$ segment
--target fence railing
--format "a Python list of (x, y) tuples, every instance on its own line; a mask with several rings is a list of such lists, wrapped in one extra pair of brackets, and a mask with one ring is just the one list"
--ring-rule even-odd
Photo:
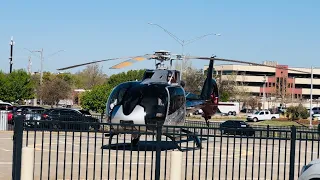
[[(258, 128), (252, 134), (246, 129), (239, 131), (233, 129), (227, 134), (222, 134), (219, 127), (197, 127), (185, 126), (181, 127), (154, 125), (126, 125), (127, 129), (120, 134), (114, 134), (112, 130), (122, 126), (118, 124), (95, 123), (76, 121), (42, 121), (30, 120), (27, 125), (22, 118), (15, 118), (14, 138), (13, 180), (21, 176), (21, 156), (23, 147), (30, 147), (34, 149), (33, 175), (34, 179), (157, 179), (170, 179), (170, 173), (176, 169), (180, 174), (182, 179), (291, 179), (298, 179), (302, 166), (319, 157), (320, 150), (319, 135), (317, 131), (303, 131), (293, 127), (286, 129)], [(171, 154), (180, 148), (182, 155), (182, 160), (179, 166), (172, 167)], [(139, 142), (135, 141), (139, 136)]]

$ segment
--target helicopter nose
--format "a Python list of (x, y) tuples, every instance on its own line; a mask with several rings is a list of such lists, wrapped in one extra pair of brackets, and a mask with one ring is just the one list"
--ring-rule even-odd
[(114, 123), (119, 123), (119, 125), (121, 120), (123, 122), (128, 121), (132, 121), (134, 125), (135, 124), (144, 125), (145, 123), (145, 118), (146, 114), (144, 109), (143, 107), (139, 105), (135, 106), (133, 110), (130, 114), (126, 115), (123, 112), (123, 106), (121, 105), (114, 109), (112, 115), (114, 116), (111, 118), (111, 122)]

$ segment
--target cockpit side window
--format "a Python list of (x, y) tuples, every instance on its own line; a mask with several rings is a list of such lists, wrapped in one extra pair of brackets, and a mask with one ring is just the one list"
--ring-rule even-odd
[(185, 95), (184, 90), (179, 86), (175, 86), (177, 87), (170, 87), (168, 88), (170, 95), (170, 100), (169, 113), (168, 113), (169, 115), (172, 114), (182, 107), (185, 106)]
[(109, 96), (108, 101), (106, 106), (107, 110), (106, 112), (108, 116), (110, 112), (116, 105), (120, 104), (123, 100), (123, 98), (127, 91), (132, 87), (133, 83), (123, 83), (125, 84), (121, 84), (114, 88)]

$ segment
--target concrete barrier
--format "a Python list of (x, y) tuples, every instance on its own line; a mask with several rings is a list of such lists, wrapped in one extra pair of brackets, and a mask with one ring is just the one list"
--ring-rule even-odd
[(171, 154), (171, 158), (170, 175), (170, 180), (181, 180), (182, 166), (182, 152), (180, 151), (172, 151)]
[(33, 180), (34, 164), (34, 148), (28, 147), (23, 147), (22, 149), (22, 153), (21, 170), (21, 180)]
[(8, 115), (7, 111), (0, 111), (0, 131), (7, 131), (8, 129)]

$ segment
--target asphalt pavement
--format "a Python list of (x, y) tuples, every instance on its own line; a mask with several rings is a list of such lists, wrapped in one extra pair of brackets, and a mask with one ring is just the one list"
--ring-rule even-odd
[[(34, 179), (49, 179), (79, 179), (115, 179), (116, 177), (120, 179), (150, 179), (151, 175), (154, 179), (155, 170), (156, 154), (155, 149), (157, 144), (154, 137), (150, 136), (142, 136), (140, 140), (139, 146), (133, 148), (130, 144), (130, 135), (123, 135), (113, 139), (112, 145), (108, 145), (108, 137), (104, 137), (101, 133), (74, 133), (55, 132), (51, 133), (47, 132), (42, 133), (37, 131), (36, 135), (30, 132), (28, 134), (24, 133), (24, 139), (23, 146), (35, 147), (35, 158)], [(213, 179), (255, 179), (288, 179), (289, 172), (290, 148), (290, 140), (255, 139), (251, 138), (215, 137), (208, 137), (204, 136), (202, 139), (202, 149), (196, 148), (195, 144), (191, 141), (181, 143), (183, 151), (182, 172), (182, 179)], [(12, 138), (13, 132), (0, 132), (0, 139), (1, 143), (0, 152), (0, 179), (11, 179), (12, 157), (12, 149), (13, 145)], [(296, 160), (295, 167), (297, 176), (302, 166), (306, 163), (319, 156), (319, 141), (315, 142), (303, 142), (297, 145), (296, 152)], [(170, 168), (180, 168), (178, 167), (170, 167), (170, 152), (175, 149), (175, 145), (171, 142), (163, 142), (160, 144), (161, 150), (161, 166), (160, 171), (161, 179), (169, 179)], [(161, 139), (165, 140), (164, 135)]]

